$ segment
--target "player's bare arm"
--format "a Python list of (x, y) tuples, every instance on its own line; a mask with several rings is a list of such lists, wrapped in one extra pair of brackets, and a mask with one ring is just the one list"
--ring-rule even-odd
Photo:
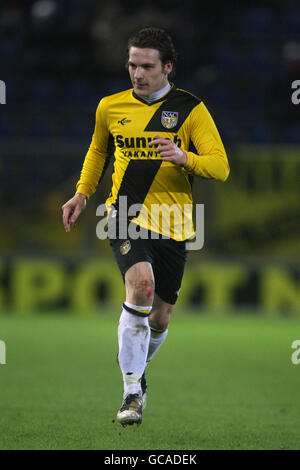
[(183, 166), (187, 163), (187, 157), (185, 152), (180, 149), (174, 142), (169, 139), (164, 138), (158, 135), (155, 135), (154, 139), (150, 142), (149, 146), (156, 145), (160, 145), (157, 149), (161, 156), (164, 161), (169, 161), (175, 164)]
[(63, 216), (63, 224), (66, 232), (70, 232), (71, 228), (73, 227), (81, 212), (85, 209), (86, 205), (86, 198), (85, 194), (77, 193), (69, 200), (62, 206)]

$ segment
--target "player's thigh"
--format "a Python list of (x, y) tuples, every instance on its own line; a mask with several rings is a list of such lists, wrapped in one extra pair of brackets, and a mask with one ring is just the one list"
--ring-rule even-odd
[(149, 324), (152, 329), (159, 331), (163, 331), (167, 328), (170, 321), (170, 317), (175, 304), (169, 304), (163, 300), (155, 293), (151, 312), (149, 316)]
[(126, 301), (130, 303), (141, 305), (152, 305), (153, 300), (155, 283), (153, 271), (151, 263), (146, 261), (141, 261), (133, 265), (126, 271), (125, 276)]

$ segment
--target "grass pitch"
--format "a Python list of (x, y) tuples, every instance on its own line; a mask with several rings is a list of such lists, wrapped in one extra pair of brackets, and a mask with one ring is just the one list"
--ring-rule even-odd
[(148, 404), (140, 427), (121, 427), (116, 420), (116, 413), (122, 401), (122, 380), (120, 371), (116, 363), (118, 315), (106, 311), (96, 316), (80, 317), (69, 314), (42, 314), (34, 316), (1, 315), (0, 320), (0, 339), (5, 341), (7, 350), (6, 365), (0, 365), (1, 410), (0, 415), (0, 449), (85, 449), (126, 450), (145, 449), (149, 450), (208, 449), (300, 449), (299, 417), (300, 413), (299, 387), (300, 383), (300, 366), (291, 364), (292, 341), (300, 338), (300, 321), (295, 319), (273, 319), (254, 315), (215, 317), (199, 314), (181, 313), (175, 310), (170, 326), (168, 338), (147, 368)]

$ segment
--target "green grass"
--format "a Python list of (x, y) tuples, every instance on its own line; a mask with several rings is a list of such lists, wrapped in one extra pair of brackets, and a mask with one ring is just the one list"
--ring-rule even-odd
[(183, 313), (174, 312), (167, 340), (147, 369), (148, 389), (148, 402), (142, 426), (123, 428), (114, 420), (122, 398), (122, 376), (116, 363), (118, 315), (106, 312), (98, 316), (82, 317), (64, 314), (31, 316), (4, 315), (0, 317), (0, 338), (6, 342), (8, 364), (0, 366), (0, 395), (1, 399), (0, 422), (0, 449), (104, 449), (108, 450), (163, 449), (300, 449), (299, 417), (300, 413), (299, 387), (300, 383), (300, 367), (291, 363), (291, 342), (300, 338), (299, 323), (296, 319), (272, 319), (255, 315), (216, 317)]

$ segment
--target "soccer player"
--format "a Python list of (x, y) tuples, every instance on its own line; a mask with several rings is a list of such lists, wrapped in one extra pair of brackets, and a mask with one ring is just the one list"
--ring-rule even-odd
[[(135, 227), (138, 237), (128, 234), (121, 236), (121, 229), (110, 235), (110, 243), (125, 283), (126, 297), (123, 305), (118, 327), (118, 340), (119, 344), (118, 361), (123, 377), (124, 388), (122, 405), (117, 414), (118, 421), (123, 425), (140, 424), (146, 401), (146, 389), (145, 368), (167, 337), (170, 317), (179, 293), (187, 255), (186, 242), (194, 233), (192, 210), (183, 210), (192, 205), (191, 176), (225, 181), (229, 173), (227, 157), (220, 137), (212, 118), (203, 102), (192, 94), (176, 87), (169, 79), (175, 68), (177, 56), (171, 37), (163, 30), (152, 27), (142, 29), (129, 39), (127, 65), (133, 88), (103, 98), (97, 107), (95, 128), (91, 144), (85, 159), (74, 197), (62, 206), (64, 227), (68, 233), (85, 206), (88, 199), (94, 193), (107, 164), (111, 140), (115, 144), (112, 189), (106, 203), (109, 214), (108, 219), (126, 223), (126, 228)], [(122, 197), (126, 199), (128, 208), (138, 204), (139, 210), (133, 215), (123, 210)]]

